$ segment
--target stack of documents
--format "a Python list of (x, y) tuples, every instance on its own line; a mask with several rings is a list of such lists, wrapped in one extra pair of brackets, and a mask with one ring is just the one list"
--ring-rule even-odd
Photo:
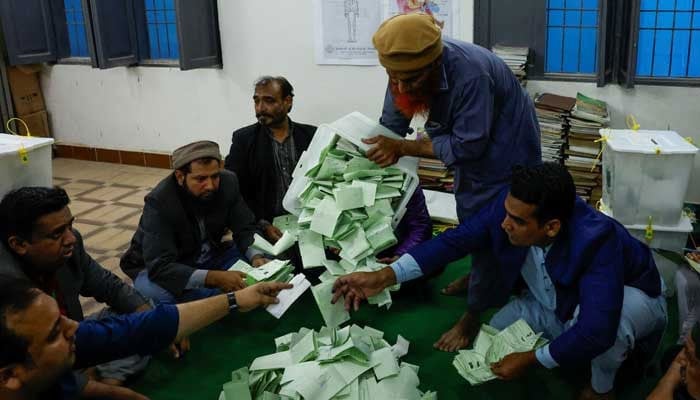
[(564, 153), (568, 132), (568, 124), (567, 119), (570, 115), (575, 105), (576, 99), (549, 93), (535, 94), (534, 101), (539, 125), (541, 133), (541, 142), (542, 160), (548, 162), (563, 163)]
[(454, 188), (454, 175), (453, 171), (448, 169), (442, 161), (434, 158), (420, 158), (419, 160), (418, 175), (420, 180), (420, 184), (423, 189), (436, 190), (452, 193)]
[(340, 329), (325, 327), (318, 332), (305, 328), (275, 339), (276, 353), (260, 357), (254, 360), (251, 365), (232, 372), (230, 381), (224, 384), (219, 400), (287, 399), (326, 400), (334, 399), (355, 400), (385, 399), (436, 400), (438, 395), (434, 392), (422, 393), (419, 389), (418, 366), (400, 362), (400, 358), (407, 354), (409, 343), (399, 335), (395, 345), (391, 346), (384, 338), (383, 332), (367, 327), (353, 325)]
[(610, 117), (607, 104), (603, 101), (585, 96), (581, 93), (577, 93), (575, 106), (569, 119), (568, 149), (565, 151), (568, 156), (565, 163), (573, 177), (577, 194), (594, 206), (602, 196), (602, 179), (600, 154), (602, 145), (596, 141), (600, 139), (599, 130), (609, 125)]
[(521, 85), (521, 86), (525, 87), (527, 83), (527, 76), (526, 69), (528, 61), (529, 52), (529, 48), (525, 47), (506, 46), (501, 44), (498, 44), (492, 47), (492, 52), (505, 61), (505, 62), (517, 78)]
[(247, 274), (246, 283), (250, 285), (260, 282), (288, 282), (293, 278), (294, 267), (289, 261), (277, 260), (273, 260), (257, 268), (253, 267), (244, 261), (239, 259), (234, 265), (229, 268), (229, 271), (238, 271)]
[(535, 334), (530, 327), (524, 320), (520, 319), (500, 332), (489, 325), (482, 325), (474, 344), (473, 349), (459, 351), (453, 362), (459, 374), (463, 377), (472, 385), (477, 385), (497, 378), (491, 371), (491, 364), (502, 360), (506, 355), (517, 352), (525, 352), (533, 350), (545, 345), (548, 341), (541, 337), (542, 333)]

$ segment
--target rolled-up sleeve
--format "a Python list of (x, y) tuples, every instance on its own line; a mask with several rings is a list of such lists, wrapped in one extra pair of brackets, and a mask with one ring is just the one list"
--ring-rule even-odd
[(431, 137), (435, 154), (449, 167), (455, 166), (480, 158), (486, 150), (490, 139), (490, 132), (492, 127), (494, 115), (494, 101), (493, 84), (491, 78), (487, 76), (478, 76), (464, 83), (461, 94), (455, 96), (454, 112), (455, 118), (451, 128), (439, 126), (432, 127), (426, 124), (426, 131)]

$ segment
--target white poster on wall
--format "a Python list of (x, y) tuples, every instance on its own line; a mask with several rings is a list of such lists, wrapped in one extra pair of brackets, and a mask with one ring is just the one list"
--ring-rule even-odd
[(461, 34), (460, 4), (460, 0), (384, 0), (384, 11), (383, 20), (398, 14), (405, 14), (415, 12), (423, 12), (433, 15), (443, 26), (443, 34), (448, 37), (455, 38), (459, 38)]
[(378, 0), (314, 0), (315, 24), (315, 55), (317, 64), (354, 65), (378, 65), (378, 58), (372, 42), (372, 36), (382, 21), (383, 11), (383, 2)]
[(461, 32), (459, 0), (314, 0), (315, 26), (315, 55), (317, 64), (346, 65), (379, 65), (376, 51), (372, 43), (372, 37), (382, 21), (398, 14), (418, 12), (424, 12), (433, 15), (443, 27), (443, 34), (449, 37), (458, 38)]

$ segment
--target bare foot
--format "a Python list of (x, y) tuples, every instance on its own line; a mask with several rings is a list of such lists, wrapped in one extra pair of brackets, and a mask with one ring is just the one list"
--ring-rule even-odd
[(466, 348), (472, 341), (478, 332), (480, 325), (478, 315), (474, 315), (468, 312), (466, 312), (452, 328), (442, 335), (440, 339), (434, 344), (434, 348), (447, 352), (454, 352), (460, 349)]
[(449, 284), (444, 288), (440, 291), (444, 295), (451, 296), (455, 296), (463, 294), (467, 292), (469, 285), (469, 274), (464, 276), (457, 279)]
[(593, 389), (589, 384), (583, 389), (579, 395), (578, 400), (615, 400), (614, 390), (611, 390), (610, 392), (602, 394), (596, 393)]

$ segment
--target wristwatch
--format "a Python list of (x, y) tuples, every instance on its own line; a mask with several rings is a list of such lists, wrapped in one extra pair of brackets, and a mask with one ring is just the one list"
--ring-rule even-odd
[(228, 302), (229, 312), (233, 312), (237, 310), (238, 310), (238, 306), (235, 294), (235, 292), (231, 291), (226, 294), (228, 299)]

